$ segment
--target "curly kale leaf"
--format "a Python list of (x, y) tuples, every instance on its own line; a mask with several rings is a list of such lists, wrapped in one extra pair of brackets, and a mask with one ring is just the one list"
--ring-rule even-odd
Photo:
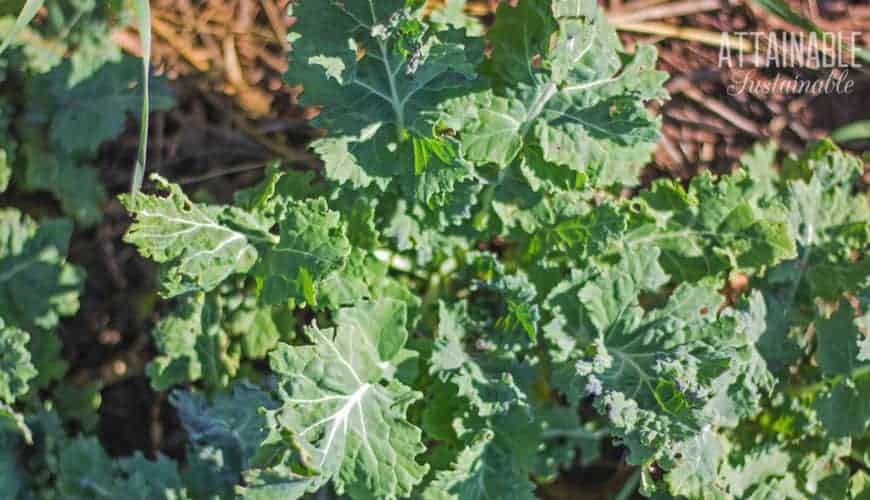
[(100, 180), (98, 171), (90, 165), (78, 162), (71, 155), (54, 153), (35, 136), (30, 136), (22, 146), (21, 155), (25, 164), (20, 177), (17, 181), (19, 187), (27, 191), (39, 191), (43, 190), (51, 192), (60, 203), (63, 212), (76, 220), (76, 222), (84, 226), (92, 226), (102, 221), (103, 211), (102, 206), (106, 199), (105, 189)]
[[(211, 292), (233, 275), (249, 275), (255, 279), (260, 297), (267, 304), (307, 304), (316, 307), (321, 282), (342, 271), (352, 250), (348, 234), (359, 239), (361, 233), (373, 230), (365, 227), (366, 222), (351, 218), (355, 225), (349, 228), (339, 212), (331, 209), (323, 197), (297, 201), (285, 191), (287, 186), (277, 174), (240, 196), (238, 201), (241, 206), (221, 206), (192, 203), (178, 187), (155, 175), (154, 179), (167, 195), (121, 195), (121, 201), (137, 218), (125, 236), (125, 240), (136, 245), (142, 254), (163, 264), (162, 294), (170, 297), (193, 291)], [(296, 177), (288, 176), (286, 181), (293, 181)]]
[(268, 449), (262, 447), (269, 435), (267, 428), (268, 422), (262, 410), (274, 410), (278, 405), (268, 393), (250, 384), (241, 383), (230, 387), (227, 391), (217, 393), (213, 399), (207, 400), (202, 394), (184, 391), (173, 391), (169, 399), (178, 412), (183, 427), (189, 438), (188, 460), (189, 465), (185, 473), (185, 479), (195, 499), (218, 493), (225, 496), (232, 493), (243, 473), (249, 473), (258, 466), (261, 454), (265, 451), (268, 456)]
[[(407, 339), (405, 306), (401, 303), (385, 300), (339, 310), (334, 328), (322, 329), (314, 325), (305, 330), (312, 345), (293, 346), (282, 344), (271, 354), (271, 368), (278, 378), (281, 408), (269, 414), (273, 435), (282, 436), (284, 442), (292, 445), (287, 453), (296, 454), (294, 470), (310, 470), (304, 489), (312, 492), (331, 479), (337, 490), (356, 498), (396, 498), (409, 495), (428, 470), (415, 459), (425, 448), (421, 440), (421, 431), (406, 419), (407, 407), (419, 398), (418, 394), (391, 377), (391, 361), (399, 352)], [(257, 474), (245, 493), (253, 498), (261, 488), (296, 488), (296, 483), (265, 470)]]
[(134, 499), (184, 500), (189, 498), (183, 485), (176, 464), (172, 461), (159, 455), (156, 461), (147, 460), (139, 453), (127, 458), (115, 460), (108, 456), (96, 438), (77, 438), (67, 442), (56, 458), (56, 494), (63, 498), (75, 499), (112, 498), (119, 496)]
[(30, 353), (26, 348), (29, 341), (29, 334), (17, 328), (5, 326), (0, 317), (0, 402), (10, 405), (19, 397), (27, 393), (29, 389), (29, 382), (38, 374), (32, 363)]
[(154, 390), (164, 390), (179, 384), (199, 382), (208, 390), (225, 389), (240, 375), (250, 375), (249, 362), (265, 359), (281, 340), (288, 341), (295, 337), (295, 320), (290, 309), (285, 305), (271, 306), (263, 304), (249, 288), (231, 282), (210, 293), (196, 292), (180, 297), (171, 313), (163, 317), (152, 333), (159, 353), (148, 366), (147, 372)]
[[(129, 6), (122, 2), (110, 2), (47, 0), (38, 3), (48, 14), (20, 30), (15, 38), (10, 41), (10, 48), (21, 50), (21, 61), (16, 60), (16, 70), (32, 74), (46, 73), (66, 60), (71, 68), (65, 78), (69, 85), (74, 85), (91, 76), (106, 64), (119, 61), (122, 57), (121, 48), (112, 40), (111, 31), (128, 23), (130, 13)], [(11, 33), (16, 16), (24, 5), (23, 0), (13, 0), (0, 6), (0, 32)], [(6, 53), (11, 58), (17, 55)]]
[(782, 175), (770, 188), (785, 207), (791, 237), (796, 241), (797, 257), (783, 262), (768, 272), (762, 284), (765, 299), (773, 316), (769, 329), (760, 340), (760, 347), (773, 371), (781, 372), (800, 357), (801, 350), (807, 349), (806, 337), (802, 335), (813, 322), (820, 319), (815, 304), (818, 300), (837, 301), (843, 293), (856, 293), (870, 274), (870, 260), (866, 257), (870, 236), (870, 211), (864, 193), (853, 193), (853, 184), (864, 169), (860, 159), (840, 151), (831, 142), (823, 141), (813, 146), (800, 156), (787, 158), (782, 167)]
[(74, 314), (79, 308), (78, 298), (82, 283), (82, 271), (65, 261), (72, 228), (70, 221), (62, 219), (48, 220), (38, 224), (28, 217), (13, 209), (0, 210), (0, 285), (0, 314), (9, 324), (29, 330), (33, 326), (43, 329), (51, 329), (57, 326), (60, 318)]
[(458, 132), (463, 155), (475, 163), (493, 163), (504, 168), (518, 158), (527, 164), (539, 150), (544, 162), (540, 167), (545, 170), (571, 169), (591, 177), (594, 170), (599, 185), (636, 184), (636, 168), (647, 159), (658, 136), (658, 121), (648, 117), (643, 101), (667, 97), (662, 87), (666, 74), (653, 70), (657, 52), (652, 47), (640, 46), (633, 55), (624, 54), (615, 32), (592, 1), (564, 1), (522, 0), (515, 5), (501, 4), (488, 37), (493, 52), (482, 67), (482, 73), (490, 80), (492, 88), (455, 99), (445, 107), (444, 125)]
[[(17, 328), (6, 326), (0, 317), (0, 434), (7, 425), (19, 429), (27, 442), (32, 442), (32, 435), (21, 415), (14, 410), (13, 406), (16, 400), (28, 393), (30, 389), (30, 382), (39, 374), (31, 359), (31, 355), (27, 347), (30, 337), (27, 333)], [(4, 439), (1, 435), (0, 442)]]
[(525, 420), (518, 420), (511, 425), (511, 421), (500, 421), (499, 434), (495, 435), (492, 430), (484, 430), (472, 439), (470, 444), (462, 450), (450, 468), (437, 473), (434, 480), (422, 493), (423, 500), (481, 500), (494, 497), (521, 500), (532, 500), (536, 498), (534, 494), (534, 484), (528, 478), (529, 470), (517, 466), (517, 457), (534, 455), (534, 434), (531, 440), (527, 439), (529, 426)]
[(248, 272), (256, 262), (257, 250), (249, 240), (249, 236), (231, 225), (235, 213), (227, 208), (192, 203), (177, 185), (171, 184), (158, 176), (151, 176), (162, 190), (167, 191), (167, 196), (148, 195), (140, 193), (133, 195), (121, 195), (120, 200), (136, 219), (125, 236), (125, 241), (137, 246), (140, 253), (164, 265), (163, 293), (169, 297), (193, 290), (211, 291), (233, 274)]
[(709, 276), (724, 275), (733, 272), (755, 273), (796, 256), (796, 250), (784, 209), (780, 204), (761, 198), (759, 183), (742, 170), (716, 179), (707, 172), (693, 178), (687, 191), (678, 181), (660, 179), (631, 199), (602, 204), (579, 216), (560, 221), (542, 232), (534, 243), (540, 251), (577, 253), (603, 259), (627, 251), (636, 251), (655, 246), (661, 251), (660, 265), (677, 281), (696, 281)]
[(558, 287), (547, 301), (555, 319), (545, 328), (545, 336), (550, 339), (556, 385), (575, 400), (584, 394), (596, 395), (595, 407), (610, 420), (613, 431), (629, 447), (631, 463), (668, 458), (678, 444), (696, 437), (706, 427), (749, 412), (759, 397), (739, 388), (749, 383), (766, 387), (769, 383), (764, 366), (753, 380), (745, 380), (751, 371), (742, 376), (749, 362), (757, 370), (760, 358), (740, 354), (752, 343), (753, 336), (738, 337), (739, 329), (731, 318), (717, 318), (717, 311), (723, 300), (713, 283), (684, 284), (677, 287), (661, 305), (652, 308), (641, 298), (657, 292), (670, 280), (658, 263), (659, 251), (652, 249), (642, 254), (626, 252), (615, 266), (575, 276), (575, 280)]
[(866, 331), (861, 329), (864, 317), (856, 318), (852, 305), (846, 300), (841, 300), (837, 310), (828, 318), (816, 321), (815, 327), (818, 338), (818, 346), (815, 358), (831, 387), (821, 393), (815, 403), (815, 408), (828, 435), (834, 438), (863, 435), (870, 424), (870, 403), (866, 397), (870, 392), (870, 362), (861, 359), (860, 352), (861, 344), (865, 339)]
[(471, 415), (484, 418), (507, 413), (512, 407), (524, 405), (526, 397), (506, 368), (510, 365), (512, 356), (496, 356), (494, 352), (479, 352), (475, 357), (475, 352), (468, 345), (471, 341), (469, 330), (475, 326), (468, 314), (467, 303), (463, 302), (450, 306), (442, 302), (439, 306), (439, 325), (432, 349), (430, 373), (443, 382), (456, 385), (458, 397), (466, 399), (470, 405)]
[[(72, 63), (64, 63), (49, 73), (34, 80), (30, 92), (35, 98), (34, 106), (29, 110), (31, 124), (47, 122), (49, 130), (48, 135), (52, 148), (64, 155), (79, 154), (93, 154), (103, 142), (116, 137), (123, 131), (129, 113), (138, 114), (141, 110), (142, 102), (139, 81), (141, 74), (141, 63), (133, 57), (125, 57), (119, 61), (102, 65), (93, 75), (72, 85), (68, 81)], [(166, 81), (160, 78), (152, 78), (150, 82), (149, 109), (154, 110), (164, 110), (174, 106), (174, 99)]]
[(288, 202), (281, 214), (278, 224), (279, 240), (262, 252), (262, 257), (253, 271), (258, 281), (263, 299), (270, 304), (292, 301), (292, 303), (316, 305), (319, 284), (332, 273), (341, 270), (345, 265), (352, 248), (346, 234), (347, 229), (338, 212), (331, 210), (323, 198), (313, 200)]
[[(433, 459), (434, 477), (423, 489), (422, 497), (426, 499), (483, 499), (493, 495), (508, 498), (534, 498), (535, 485), (528, 479), (540, 467), (558, 467), (556, 457), (544, 457), (545, 452), (554, 450), (560, 438), (552, 427), (559, 421), (569, 426), (577, 422), (569, 417), (552, 419), (555, 413), (542, 407), (532, 406), (531, 382), (533, 361), (518, 362), (514, 353), (500, 349), (490, 341), (487, 335), (476, 335), (487, 328), (486, 322), (475, 321), (468, 312), (469, 304), (463, 301), (449, 306), (442, 302), (439, 306), (438, 328), (432, 347), (429, 371), (435, 382), (427, 386), (427, 403), (423, 415), (424, 430), (441, 443), (432, 455), (442, 454), (451, 457), (448, 464)], [(574, 457), (572, 441), (558, 455)]]
[(221, 323), (220, 298), (215, 294), (196, 293), (184, 297), (171, 315), (162, 319), (153, 333), (156, 345), (160, 353), (148, 366), (147, 372), (154, 390), (165, 390), (177, 384), (202, 380), (209, 387), (226, 387), (238, 368), (239, 362), (239, 354), (230, 348), (230, 340)]
[(83, 271), (67, 261), (67, 251), (72, 230), (72, 222), (64, 219), (46, 220), (39, 224), (14, 209), (0, 210), (0, 315), (8, 326), (23, 329), (30, 334), (29, 351), (39, 374), (32, 382), (32, 386), (41, 388), (63, 375), (66, 370), (66, 363), (60, 356), (61, 344), (55, 333), (61, 318), (75, 314), (79, 307), (79, 297), (84, 281)]
[(460, 30), (435, 31), (423, 18), (422, 10), (409, 8), (403, 0), (369, 0), (353, 2), (303, 0), (293, 5), (289, 13), (299, 18), (291, 38), (293, 50), (288, 73), (290, 79), (303, 85), (302, 104), (324, 106), (315, 122), (329, 130), (329, 136), (314, 142), (313, 147), (324, 159), (326, 176), (340, 184), (347, 183), (356, 188), (376, 185), (383, 189), (395, 178), (421, 200), (427, 203), (470, 175), (470, 171), (458, 158), (449, 140), (433, 136), (434, 119), (430, 112), (451, 94), (467, 89), (476, 77), (475, 67), (482, 54), (482, 40), (466, 38)]

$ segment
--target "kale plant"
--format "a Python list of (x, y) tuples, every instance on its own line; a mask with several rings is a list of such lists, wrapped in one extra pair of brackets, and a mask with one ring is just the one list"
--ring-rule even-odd
[(727, 175), (700, 174), (687, 183), (665, 178), (640, 187), (639, 173), (655, 146), (660, 124), (647, 105), (667, 98), (653, 47), (639, 45), (627, 52), (593, 0), (522, 0), (502, 3), (487, 30), (451, 3), (430, 16), (420, 4), (403, 0), (298, 0), (289, 9), (295, 19), (287, 81), (303, 85), (302, 104), (322, 107), (313, 124), (325, 131), (311, 146), (323, 162), (318, 171), (271, 167), (259, 184), (238, 192), (231, 204), (194, 202), (180, 187), (154, 174), (152, 191), (121, 196), (133, 219), (125, 239), (160, 267), (160, 292), (173, 306), (152, 331), (157, 354), (146, 369), (153, 390), (167, 391), (187, 436), (184, 460), (109, 457), (94, 438), (66, 435), (52, 406), (34, 392), (64, 372), (44, 353), (60, 317), (75, 313), (82, 272), (64, 260), (69, 221), (34, 221), (9, 208), (4, 214), (0, 244), (0, 412), (11, 425), (0, 436), (0, 486), (14, 498), (239, 498), (283, 500), (321, 495), (357, 499), (534, 499), (578, 464), (593, 463), (606, 445), (622, 448), (644, 495), (656, 498), (865, 498), (870, 492), (870, 279), (870, 207), (858, 184), (864, 163), (823, 140), (800, 155), (781, 156), (774, 145), (757, 144)]

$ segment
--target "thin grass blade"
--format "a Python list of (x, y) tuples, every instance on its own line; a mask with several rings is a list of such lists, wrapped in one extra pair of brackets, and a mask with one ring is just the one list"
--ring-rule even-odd
[(813, 32), (820, 35), (823, 31), (811, 21), (793, 10), (784, 0), (753, 0), (753, 3), (757, 4), (773, 15), (788, 23), (801, 28), (809, 32)]
[(150, 5), (148, 0), (134, 0), (137, 28), (139, 33), (142, 50), (143, 83), (142, 88), (142, 106), (140, 120), (140, 127), (138, 151), (131, 187), (131, 194), (134, 195), (140, 191), (145, 173), (147, 161), (147, 149), (149, 122), (149, 84), (151, 41)]
[(837, 142), (841, 143), (859, 140), (870, 140), (870, 120), (862, 120), (845, 125), (832, 131), (832, 139)]
[(22, 8), (18, 16), (11, 32), (6, 34), (0, 44), (0, 53), (1, 55), (23, 29), (28, 25), (42, 6), (45, 0), (27, 0), (27, 1)]

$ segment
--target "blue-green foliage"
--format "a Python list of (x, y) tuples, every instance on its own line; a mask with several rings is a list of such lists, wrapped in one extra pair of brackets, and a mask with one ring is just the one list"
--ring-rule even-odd
[[(160, 267), (160, 292), (174, 304), (152, 331), (157, 354), (146, 369), (153, 390), (167, 392), (187, 437), (185, 460), (108, 457), (93, 437), (67, 436), (51, 404), (39, 401), (37, 390), (63, 374), (59, 359), (40, 352), (62, 317), (76, 313), (82, 273), (65, 260), (70, 221), (34, 221), (11, 209), (2, 213), (0, 232), (0, 409), (0, 488), (14, 498), (294, 499), (323, 494), (328, 498), (531, 499), (573, 467), (598, 460), (604, 439), (624, 448), (627, 463), (638, 469), (642, 494), (662, 498), (866, 498), (868, 491), (870, 400), (870, 214), (866, 194), (855, 190), (864, 163), (825, 140), (780, 160), (775, 145), (757, 145), (729, 175), (700, 174), (688, 183), (663, 178), (622, 198), (622, 187), (634, 187), (658, 135), (658, 120), (647, 112), (645, 103), (666, 98), (654, 48), (639, 46), (627, 54), (593, 0), (522, 0), (503, 3), (487, 31), (452, 2), (430, 22), (416, 3), (403, 0), (300, 0), (291, 5), (296, 21), (288, 81), (303, 84), (302, 102), (323, 107), (316, 124), (327, 132), (311, 146), (323, 158), (322, 174), (270, 168), (261, 182), (221, 205), (194, 202), (180, 187), (155, 175), (157, 191), (120, 197), (134, 219), (125, 239)], [(119, 121), (84, 109), (66, 117), (58, 101), (109, 95), (123, 78), (103, 67), (71, 87), (70, 61), (31, 80), (31, 114), (43, 124), (42, 147), (75, 155), (118, 133)], [(69, 126), (86, 119), (96, 136), (75, 137)], [(23, 136), (24, 156), (35, 139)]]

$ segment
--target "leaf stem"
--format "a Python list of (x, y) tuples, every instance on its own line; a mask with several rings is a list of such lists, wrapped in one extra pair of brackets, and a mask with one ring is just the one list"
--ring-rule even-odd
[(609, 429), (602, 429), (591, 431), (581, 427), (576, 428), (560, 429), (562, 428), (545, 429), (540, 436), (544, 439), (554, 439), (558, 438), (575, 439), (600, 439), (605, 437), (609, 434)]
[(58, 38), (62, 39), (66, 39), (69, 35), (72, 30), (78, 23), (81, 19), (85, 12), (85, 10), (79, 10), (74, 16), (74, 17), (63, 29)]
[(558, 88), (555, 82), (550, 82), (545, 86), (532, 103), (523, 121), (523, 125), (520, 131), (520, 137), (525, 136), (534, 121), (540, 114), (548, 103), (557, 92)]
[(641, 477), (641, 468), (638, 467), (626, 481), (618, 493), (614, 498), (614, 500), (629, 500), (636, 490)]
[(397, 138), (400, 143), (402, 141), (405, 129), (404, 116), (401, 100), (399, 99), (393, 70), (390, 64), (387, 48), (383, 40), (378, 43), (385, 68), (387, 72), (387, 77), (391, 95), (391, 104), (396, 115), (397, 131)]

